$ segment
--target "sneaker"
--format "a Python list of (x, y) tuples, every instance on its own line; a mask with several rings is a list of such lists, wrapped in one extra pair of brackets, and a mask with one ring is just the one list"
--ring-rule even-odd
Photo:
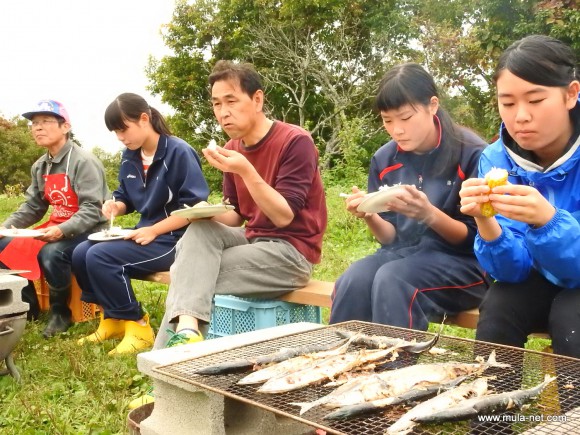
[(154, 403), (155, 399), (153, 392), (153, 387), (150, 387), (147, 392), (143, 395), (131, 401), (128, 405), (128, 410), (132, 410), (149, 403)]
[(192, 329), (182, 329), (175, 333), (172, 329), (167, 329), (167, 333), (170, 335), (170, 339), (168, 341), (166, 345), (167, 348), (187, 344), (199, 342), (204, 340), (203, 336), (199, 331)]

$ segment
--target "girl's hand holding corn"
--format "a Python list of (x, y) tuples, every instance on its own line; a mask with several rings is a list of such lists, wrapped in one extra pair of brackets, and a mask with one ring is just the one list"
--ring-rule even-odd
[(482, 205), (490, 201), (489, 195), (491, 190), (484, 178), (471, 178), (463, 181), (459, 195), (461, 199), (460, 203), (461, 205), (460, 211), (465, 214), (475, 217), (484, 217), (481, 209)]
[(491, 201), (490, 195), (495, 187), (507, 185), (508, 173), (505, 169), (497, 168), (493, 168), (486, 174), (485, 178), (473, 178), (466, 180), (462, 183), (462, 187), (459, 193), (461, 200), (461, 212), (474, 217), (484, 217), (488, 218), (498, 214)]
[(459, 193), (461, 200), (461, 212), (477, 218), (488, 218), (498, 214), (514, 220), (526, 223), (534, 227), (541, 227), (551, 220), (556, 211), (553, 205), (546, 200), (536, 188), (527, 185), (511, 184), (507, 181), (507, 173), (494, 172), (487, 179), (475, 178), (465, 180)]
[(556, 212), (555, 207), (545, 198), (541, 194), (536, 188), (526, 185), (507, 184), (503, 186), (494, 187), (488, 197), (497, 213), (507, 218), (526, 223), (535, 228), (541, 227), (550, 221)]
[[(507, 184), (508, 177), (508, 173), (505, 169), (493, 167), (485, 176), (485, 180), (491, 192), (493, 192), (493, 189), (498, 186), (502, 186)], [(480, 208), (481, 214), (485, 217), (491, 217), (498, 213), (493, 207), (491, 201), (486, 202), (481, 204)]]

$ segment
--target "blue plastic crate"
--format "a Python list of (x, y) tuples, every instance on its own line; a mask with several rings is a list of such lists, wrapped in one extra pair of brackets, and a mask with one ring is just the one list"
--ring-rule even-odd
[(223, 295), (216, 295), (214, 299), (214, 308), (212, 312), (207, 338), (213, 338), (237, 334), (291, 323), (304, 322), (321, 323), (321, 312), (319, 307), (314, 306), (297, 304), (275, 300), (252, 299)]

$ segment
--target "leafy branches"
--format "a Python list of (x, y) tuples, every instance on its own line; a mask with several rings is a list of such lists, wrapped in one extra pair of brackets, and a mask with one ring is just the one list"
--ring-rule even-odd
[(303, 126), (312, 133), (320, 150), (324, 169), (329, 169), (343, 160), (347, 146), (340, 132), (350, 128), (345, 122), (351, 120), (359, 124), (362, 134), (356, 135), (357, 145), (366, 150), (358, 163), (363, 164), (384, 135), (376, 136), (380, 126), (372, 112), (372, 102), (381, 76), (392, 65), (408, 61), (421, 62), (436, 78), (451, 107), (451, 112), (455, 120), (472, 128), (485, 137), (491, 137), (497, 130), (499, 122), (492, 76), (499, 55), (512, 42), (531, 33), (543, 33), (565, 40), (580, 54), (580, 13), (577, 0), (298, 0), (197, 0), (191, 4), (184, 0), (177, 3), (172, 21), (165, 26), (164, 39), (173, 54), (157, 60), (151, 59), (147, 72), (151, 82), (150, 89), (177, 110), (171, 122), (175, 132), (199, 149), (211, 138), (226, 140), (211, 112), (207, 79), (213, 65), (218, 59), (252, 62), (265, 79), (269, 113), (273, 117)]

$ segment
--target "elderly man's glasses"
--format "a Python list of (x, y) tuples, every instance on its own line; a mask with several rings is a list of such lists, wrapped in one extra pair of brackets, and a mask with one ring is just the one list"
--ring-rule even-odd
[(29, 129), (32, 129), (36, 127), (40, 127), (44, 128), (53, 123), (58, 123), (59, 121), (58, 120), (50, 119), (43, 119), (45, 120), (33, 121), (29, 122), (28, 125)]

